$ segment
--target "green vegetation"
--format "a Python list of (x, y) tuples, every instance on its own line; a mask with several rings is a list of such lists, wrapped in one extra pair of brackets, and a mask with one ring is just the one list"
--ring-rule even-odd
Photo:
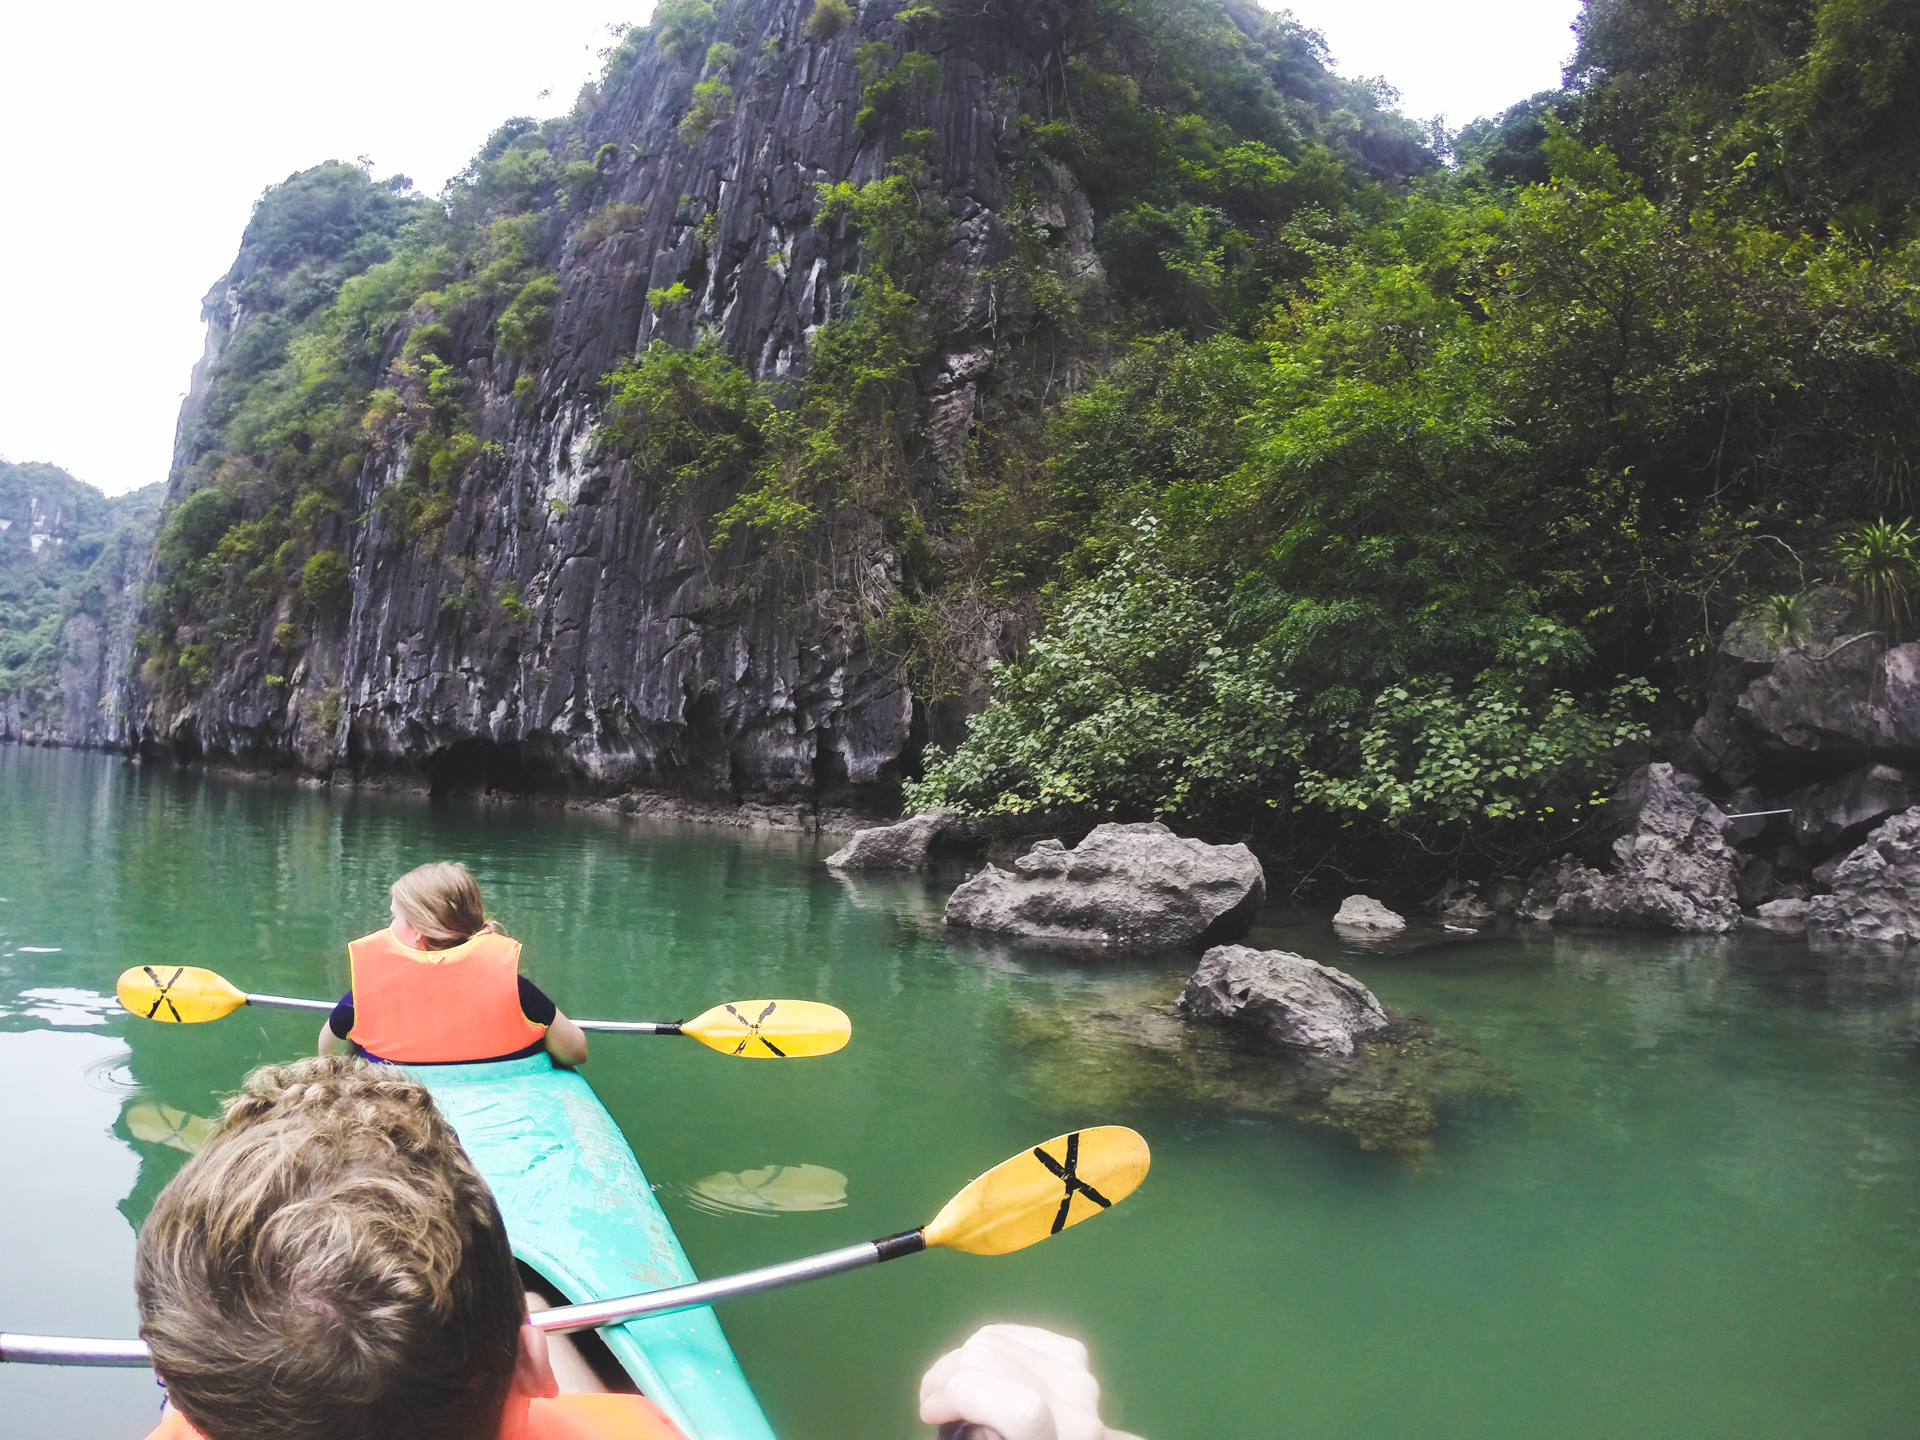
[(717, 122), (733, 111), (732, 88), (715, 77), (700, 82), (693, 87), (691, 108), (677, 121), (676, 132), (682, 144), (691, 147)]
[[(1336, 77), (1315, 34), (1246, 0), (1042, 0), (991, 18), (1031, 66), (993, 81), (1018, 122), (993, 268), (964, 296), (938, 267), (951, 217), (929, 181), (939, 7), (899, 12), (908, 41), (858, 43), (859, 129), (888, 159), (882, 179), (819, 187), (812, 225), (860, 257), (795, 376), (760, 386), (708, 335), (681, 349), (657, 339), (606, 375), (600, 444), (745, 564), (767, 562), (768, 595), (855, 589), (844, 558), (886, 542), (892, 590), (860, 594), (872, 647), (902, 663), (923, 699), (961, 690), (982, 636), (1013, 614), (1034, 630), (963, 745), (930, 755), (914, 800), (1058, 819), (1162, 816), (1352, 873), (1521, 863), (1574, 841), (1621, 766), (1699, 694), (1717, 628), (1743, 614), (1795, 644), (1816, 582), (1853, 585), (1889, 633), (1906, 635), (1920, 578), (1912, 516), (1920, 445), (1920, 33), (1895, 0), (1587, 0), (1572, 89), (1538, 94), (1449, 138), (1404, 119), (1383, 84)], [(494, 462), (482, 389), (535, 408), (566, 247), (578, 256), (639, 222), (598, 188), (621, 148), (589, 148), (572, 121), (505, 124), (436, 205), (338, 164), (302, 173), (264, 196), (235, 271), (250, 317), (219, 358), (161, 537), (150, 665), (193, 685), (186, 647), (260, 641), (300, 592), (324, 616), (312, 562), (346, 550), (356, 510), (375, 523), (374, 549), (438, 551), (463, 494)], [(607, 54), (606, 86), (655, 45), (687, 88), (678, 139), (697, 144), (769, 59), (706, 0), (666, 0)], [(976, 423), (957, 437), (927, 422), (930, 362), (963, 306), (980, 339)], [(646, 295), (662, 314), (715, 291), (720, 214), (689, 195), (676, 218), (700, 244), (685, 274)], [(855, 24), (850, 4), (817, 0), (805, 29), (824, 45)], [(447, 623), (486, 613), (489, 588), (466, 569)], [(518, 594), (492, 591), (498, 611), (520, 623)]]
[[(302, 571), (302, 589), (309, 603), (324, 616), (337, 619), (345, 615), (351, 603), (350, 572), (344, 558), (335, 550), (322, 550), (308, 559)], [(275, 638), (278, 644), (282, 627), (276, 627)]]
[(52, 728), (62, 716), (61, 668), (87, 659), (87, 633), (103, 642), (114, 627), (127, 620), (125, 589), (136, 580), (153, 540), (162, 487), (157, 484), (111, 499), (52, 465), (0, 462), (0, 697), (25, 728)]
[(824, 43), (831, 41), (853, 22), (853, 10), (846, 0), (816, 0), (814, 8), (805, 24), (806, 31), (812, 39)]
[[(1568, 842), (1647, 735), (1656, 691), (1693, 703), (1718, 626), (1756, 611), (1783, 640), (1805, 634), (1803, 588), (1817, 574), (1855, 588), (1887, 631), (1905, 636), (1920, 575), (1908, 520), (1920, 367), (1920, 231), (1911, 212), (1920, 44), (1890, 7), (1841, 1), (1675, 8), (1649, 0), (1592, 0), (1582, 23), (1581, 92), (1540, 96), (1461, 133), (1455, 172), (1429, 172), (1405, 194), (1372, 184), (1352, 161), (1391, 144), (1294, 135), (1254, 89), (1195, 84), (1218, 108), (1184, 116), (1155, 101), (1156, 72), (1121, 60), (1146, 27), (1066, 58), (1051, 115), (1033, 133), (1096, 193), (1101, 253), (1124, 308), (1119, 362), (1023, 435), (1009, 427), (977, 444), (949, 532), (948, 583), (1039, 602), (1048, 621), (953, 755), (932, 753), (915, 804), (1078, 817), (1166, 818), (1256, 836), (1299, 865), (1393, 872), (1522, 863)], [(1022, 283), (1046, 333), (1086, 333), (1082, 315), (1044, 294), (1050, 236), (1036, 231)], [(1203, 41), (1166, 65), (1223, 63)]]

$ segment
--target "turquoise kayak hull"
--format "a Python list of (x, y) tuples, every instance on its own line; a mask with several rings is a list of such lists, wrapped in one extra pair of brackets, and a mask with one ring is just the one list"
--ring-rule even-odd
[[(625, 1138), (586, 1081), (539, 1055), (521, 1060), (415, 1068), (496, 1196), (516, 1257), (546, 1278), (572, 1302), (611, 1298), (693, 1282), (697, 1277)], [(773, 1433), (710, 1307), (604, 1326), (600, 1333), (637, 1385), (694, 1440), (773, 1440)]]

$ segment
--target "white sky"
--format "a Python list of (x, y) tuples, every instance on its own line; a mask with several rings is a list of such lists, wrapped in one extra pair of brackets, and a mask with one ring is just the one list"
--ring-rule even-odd
[[(317, 6), (226, 0), (0, 2), (0, 133), (11, 135), (0, 224), (0, 457), (49, 461), (113, 494), (165, 478), (179, 403), (203, 341), (198, 302), (231, 262), (252, 205), (264, 187), (319, 161), (371, 156), (377, 176), (402, 171), (432, 194), (507, 116), (564, 112), (581, 83), (597, 73), (610, 22), (646, 19), (652, 0), (544, 0), (538, 5), (477, 0), (458, 7), (407, 0), (336, 0)], [(1290, 0), (1295, 15), (1326, 34), (1341, 73), (1384, 76), (1402, 92), (1405, 112), (1461, 123), (1557, 83), (1580, 0)]]

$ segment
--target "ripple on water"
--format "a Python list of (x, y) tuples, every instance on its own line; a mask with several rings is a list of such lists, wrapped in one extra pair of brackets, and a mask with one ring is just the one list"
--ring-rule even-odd
[(719, 1172), (688, 1184), (683, 1191), (691, 1204), (709, 1213), (763, 1215), (812, 1212), (844, 1208), (847, 1203), (847, 1176), (833, 1169), (810, 1164), (772, 1165), (741, 1172)]

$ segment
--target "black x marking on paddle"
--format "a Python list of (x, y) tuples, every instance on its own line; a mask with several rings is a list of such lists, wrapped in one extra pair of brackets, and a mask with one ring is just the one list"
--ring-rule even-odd
[(747, 1028), (747, 1032), (731, 1054), (741, 1056), (750, 1042), (757, 1038), (775, 1057), (790, 1058), (760, 1031), (760, 1026), (775, 1012), (778, 1001), (769, 1001), (765, 1008), (755, 1020), (747, 1020), (729, 1001), (724, 1008)]
[(1111, 1202), (1077, 1175), (1079, 1131), (1067, 1136), (1066, 1153), (1064, 1166), (1052, 1158), (1043, 1148), (1035, 1147), (1032, 1153), (1054, 1175), (1062, 1179), (1065, 1188), (1061, 1204), (1049, 1233), (1057, 1234), (1066, 1226), (1074, 1193), (1080, 1193), (1102, 1208), (1110, 1208)]
[(172, 1014), (174, 1023), (184, 1023), (176, 1006), (168, 997), (168, 992), (184, 973), (184, 967), (178, 967), (169, 978), (163, 981), (152, 966), (143, 966), (144, 971), (159, 989), (158, 995), (144, 1018), (153, 1019), (157, 1018), (157, 1012), (163, 1003)]

